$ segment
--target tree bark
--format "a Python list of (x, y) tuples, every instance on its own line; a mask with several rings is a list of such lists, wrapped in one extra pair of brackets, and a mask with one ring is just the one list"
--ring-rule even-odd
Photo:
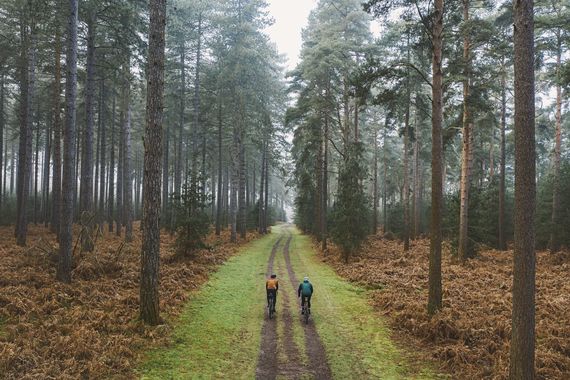
[(22, 38), (21, 84), (21, 109), (20, 132), (17, 191), (16, 243), (20, 246), (26, 246), (28, 219), (28, 206), (30, 191), (30, 181), (32, 161), (32, 155), (33, 105), (35, 82), (35, 62), (36, 56), (35, 27), (33, 17), (33, 4), (30, 0), (24, 6), (29, 13), (24, 12), (22, 17), (31, 17), (30, 23), (31, 23), (29, 35), (28, 34), (28, 25), (22, 20), (21, 30)]
[(124, 161), (123, 168), (124, 182), (123, 187), (124, 193), (123, 197), (124, 203), (123, 209), (125, 220), (125, 242), (129, 243), (132, 242), (133, 236), (132, 237), (133, 229), (133, 217), (132, 194), (133, 190), (132, 185), (131, 151), (131, 113), (130, 90), (130, 84), (127, 83), (126, 97), (127, 107), (126, 119), (124, 125), (124, 134), (123, 132), (124, 139), (123, 143), (124, 151)]
[(241, 239), (245, 239), (246, 235), (246, 225), (247, 221), (246, 204), (246, 173), (245, 154), (244, 133), (242, 129), (239, 138), (239, 204), (239, 230)]
[(443, 159), (442, 131), (443, 105), (443, 75), (442, 68), (443, 22), (444, 0), (434, 0), (434, 10), (432, 32), (433, 55), (432, 64), (432, 190), (432, 202), (429, 271), (428, 314), (432, 315), (442, 307), (441, 259), (442, 243), (442, 221), (443, 195), (443, 179), (442, 175)]
[(408, 63), (406, 83), (406, 101), (407, 99), (404, 127), (404, 137), (403, 178), (403, 189), (404, 217), (403, 248), (404, 252), (408, 252), (410, 247), (410, 219), (409, 200), (410, 196), (409, 185), (409, 155), (410, 133), (409, 134), (410, 126), (410, 104), (411, 100), (410, 77), (410, 68), (409, 70), (410, 58), (409, 33), (408, 31), (407, 52), (407, 59)]
[(162, 117), (163, 110), (165, 43), (166, 0), (150, 0), (149, 6), (150, 12), (150, 24), (149, 37), (146, 121), (144, 144), (145, 149), (143, 185), (143, 198), (144, 202), (141, 265), (140, 306), (140, 317), (147, 324), (156, 325), (160, 322), (159, 309), (159, 263), (160, 241), (160, 228), (159, 219), (161, 203), (161, 184), (162, 144)]
[(263, 222), (263, 218), (264, 214), (263, 210), (265, 206), (264, 199), (264, 183), (265, 177), (266, 155), (266, 144), (265, 140), (262, 144), (262, 153), (261, 168), (260, 189), (258, 209), (259, 211), (258, 231), (260, 234), (264, 234)]
[(128, 104), (127, 91), (127, 82), (125, 77), (124, 77), (127, 70), (126, 64), (125, 64), (123, 73), (121, 93), (121, 100), (119, 122), (119, 132), (118, 151), (117, 172), (116, 207), (116, 228), (115, 232), (117, 236), (120, 236), (122, 232), (122, 227), (124, 223), (124, 206), (123, 202), (124, 196), (124, 165), (125, 159), (124, 155), (125, 129), (126, 117)]
[(101, 229), (103, 229), (103, 225), (105, 209), (105, 173), (107, 140), (106, 133), (106, 112), (105, 107), (106, 91), (104, 78), (101, 79), (99, 114), (99, 120), (101, 136), (100, 141), (100, 165), (99, 174), (100, 178), (99, 185), (99, 221)]
[[(6, 160), (4, 160), (4, 144), (5, 114), (4, 106), (5, 100), (5, 85), (4, 87), (5, 76), (3, 72), (0, 76), (0, 168), (5, 171), (6, 164)], [(1, 173), (0, 176), (0, 210), (1, 212), (4, 198), (4, 193), (5, 181), (4, 183)]]
[[(200, 85), (200, 77), (202, 45), (202, 15), (201, 11), (198, 15), (197, 38), (196, 56), (195, 65), (194, 95), (193, 103), (194, 109), (194, 116), (193, 114), (194, 122), (193, 138), (192, 165), (192, 174), (193, 180), (197, 180), (197, 138), (199, 130), (202, 134), (202, 137), (205, 137), (205, 130), (201, 130), (200, 124), (201, 110)], [(201, 174), (205, 176), (205, 172)]]
[(556, 117), (555, 139), (553, 159), (553, 189), (550, 239), (549, 243), (550, 253), (557, 253), (560, 249), (560, 234), (561, 230), (560, 226), (561, 222), (559, 217), (560, 199), (560, 178), (561, 156), (562, 132), (562, 97), (560, 81), (561, 60), (562, 52), (562, 44), (560, 36), (558, 36), (557, 43), (556, 76), (557, 76), (556, 95)]
[(327, 237), (328, 233), (327, 228), (328, 195), (328, 143), (329, 129), (328, 116), (329, 115), (325, 114), (324, 126), (323, 143), (323, 159), (322, 172), (321, 179), (322, 177), (321, 218), (321, 250), (326, 253), (327, 250)]
[(86, 125), (82, 138), (81, 176), (80, 189), (80, 215), (83, 229), (81, 234), (82, 246), (82, 251), (92, 252), (94, 248), (93, 237), (93, 226), (94, 222), (93, 207), (93, 145), (94, 123), (95, 74), (95, 40), (96, 14), (94, 9), (89, 9), (87, 19), (87, 75), (85, 95)]
[(378, 168), (378, 131), (376, 128), (374, 131), (374, 171), (373, 194), (373, 218), (372, 231), (373, 235), (376, 235), (378, 228)]
[(506, 70), (503, 57), (503, 63), (501, 77), (501, 122), (500, 126), (501, 130), (500, 135), (500, 169), (499, 192), (499, 229), (498, 248), (503, 251), (507, 249), (505, 230), (505, 179), (506, 175), (505, 171), (506, 167), (506, 138), (505, 134), (506, 130)]
[[(39, 127), (39, 123), (36, 123), (36, 130), (35, 149), (34, 172), (34, 209), (33, 214), (34, 224), (37, 225), (38, 223), (38, 212), (39, 208), (38, 199), (38, 191), (39, 169), (40, 154), (39, 149), (41, 136), (41, 132)], [(39, 115), (39, 110), (37, 110), (35, 114)]]
[(114, 201), (115, 187), (115, 134), (116, 112), (116, 95), (113, 95), (111, 125), (110, 157), (109, 175), (108, 192), (108, 224), (109, 232), (113, 232), (114, 218), (114, 207), (115, 199)]
[[(463, 88), (463, 127), (462, 150), (461, 183), (460, 181), (460, 218), (459, 235), (458, 254), (459, 258), (462, 262), (466, 261), (469, 255), (468, 219), (469, 205), (469, 195), (471, 176), (473, 134), (470, 107), (470, 67), (471, 63), (470, 52), (470, 48), (471, 42), (467, 31), (464, 31), (463, 44), (463, 55), (464, 73)], [(463, 19), (464, 23), (469, 22), (469, 10), (470, 0), (463, 0)]]
[(382, 203), (383, 219), (383, 223), (382, 232), (385, 233), (387, 232), (387, 185), (388, 177), (387, 175), (388, 171), (387, 152), (387, 148), (386, 144), (388, 124), (389, 122), (388, 113), (385, 118), (385, 123), (383, 133), (383, 190)]
[[(164, 144), (162, 170), (162, 213), (161, 222), (165, 227), (170, 220), (169, 215), (170, 210), (169, 207), (169, 147), (169, 130), (168, 126), (163, 128), (163, 138)], [(143, 181), (144, 184), (144, 178)]]
[(237, 232), (238, 210), (239, 165), (239, 148), (240, 150), (239, 141), (239, 132), (234, 125), (233, 136), (232, 159), (231, 188), (230, 192), (231, 224), (231, 242), (237, 242)]
[(63, 165), (62, 200), (60, 237), (60, 256), (58, 262), (57, 272), (56, 276), (59, 281), (66, 283), (71, 283), (71, 276), (73, 240), (72, 230), (73, 218), (73, 184), (75, 181), (74, 175), (76, 147), (76, 104), (77, 82), (77, 34), (78, 12), (78, 0), (69, 0), (68, 32), (67, 37), (68, 42), (66, 60), (66, 108), (64, 138)]
[(223, 162), (222, 141), (223, 120), (222, 115), (222, 98), (221, 94), (218, 94), (219, 99), (218, 102), (218, 137), (218, 172), (217, 195), (217, 199), (216, 206), (217, 204), (216, 215), (216, 234), (218, 237), (221, 233), (222, 213), (223, 206), (222, 197), (222, 176), (223, 178), (222, 169)]
[(516, 0), (514, 4), (514, 66), (515, 84), (514, 88), (515, 108), (514, 112), (515, 132), (515, 198), (513, 279), (512, 334), (510, 353), (510, 367), (509, 376), (511, 380), (531, 380), (535, 378), (535, 267), (536, 263), (535, 244), (536, 175), (535, 128), (534, 44), (533, 0)]
[(263, 233), (266, 234), (268, 233), (268, 213), (269, 205), (268, 201), (269, 197), (269, 180), (270, 182), (269, 171), (270, 158), (269, 147), (269, 140), (266, 143), (266, 153), (265, 176), (265, 184), (264, 182), (265, 188), (264, 202), (263, 215)]
[(173, 193), (180, 195), (182, 184), (182, 166), (183, 152), (182, 154), (183, 146), (183, 132), (185, 120), (185, 107), (186, 79), (185, 72), (185, 41), (182, 41), (180, 48), (180, 73), (181, 77), (180, 88), (180, 101), (178, 135), (176, 149), (177, 154), (176, 157), (174, 173), (174, 188)]

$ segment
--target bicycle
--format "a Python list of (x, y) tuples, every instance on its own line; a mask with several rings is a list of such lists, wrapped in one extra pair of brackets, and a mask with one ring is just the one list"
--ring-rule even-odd
[(268, 309), (268, 313), (269, 319), (272, 319), (275, 312), (275, 298), (273, 294), (270, 294), (269, 297)]
[(302, 308), (302, 314), (305, 324), (308, 324), (309, 322), (310, 309), (308, 307), (308, 301), (307, 301), (303, 303)]

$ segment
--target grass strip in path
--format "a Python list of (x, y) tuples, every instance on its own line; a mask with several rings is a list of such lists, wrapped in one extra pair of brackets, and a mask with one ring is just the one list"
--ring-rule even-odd
[(394, 345), (390, 338), (390, 331), (383, 321), (381, 316), (375, 313), (367, 301), (367, 292), (363, 289), (350, 284), (342, 279), (331, 269), (316, 258), (309, 238), (300, 234), (297, 230), (292, 230), (294, 237), (290, 245), (290, 258), (294, 271), (299, 279), (307, 274), (316, 289), (312, 301), (312, 320), (325, 347), (328, 361), (334, 379), (432, 379), (445, 378), (432, 371), (426, 364), (425, 368), (411, 368), (402, 351)]
[(271, 234), (244, 247), (244, 252), (228, 260), (201, 290), (192, 295), (175, 328), (170, 345), (150, 352), (138, 372), (142, 379), (174, 379), (215, 378), (254, 379), (260, 344), (260, 327), (264, 318), (265, 296), (264, 281), (268, 258), (272, 247), (278, 238), (277, 234)]

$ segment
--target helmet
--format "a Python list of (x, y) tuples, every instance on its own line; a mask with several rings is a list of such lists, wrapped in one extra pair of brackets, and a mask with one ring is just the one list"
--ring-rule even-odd
[(304, 282), (308, 282), (309, 280), (309, 279), (306, 275), (304, 278)]
[(271, 278), (276, 278), (277, 276), (274, 272), (272, 275), (271, 273)]

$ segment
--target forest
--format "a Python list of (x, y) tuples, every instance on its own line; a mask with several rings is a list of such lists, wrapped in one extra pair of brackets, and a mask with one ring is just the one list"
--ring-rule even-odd
[[(293, 65), (273, 38), (270, 26), (289, 15), (272, 14), (275, 0), (0, 0), (0, 379), (57, 378), (273, 378), (570, 379), (570, 232), (570, 122), (566, 118), (570, 88), (570, 0), (315, 0), (300, 35), (302, 44)], [(304, 277), (316, 286), (311, 315), (302, 325), (296, 288)], [(280, 282), (276, 319), (266, 312), (265, 279), (274, 273)]]

